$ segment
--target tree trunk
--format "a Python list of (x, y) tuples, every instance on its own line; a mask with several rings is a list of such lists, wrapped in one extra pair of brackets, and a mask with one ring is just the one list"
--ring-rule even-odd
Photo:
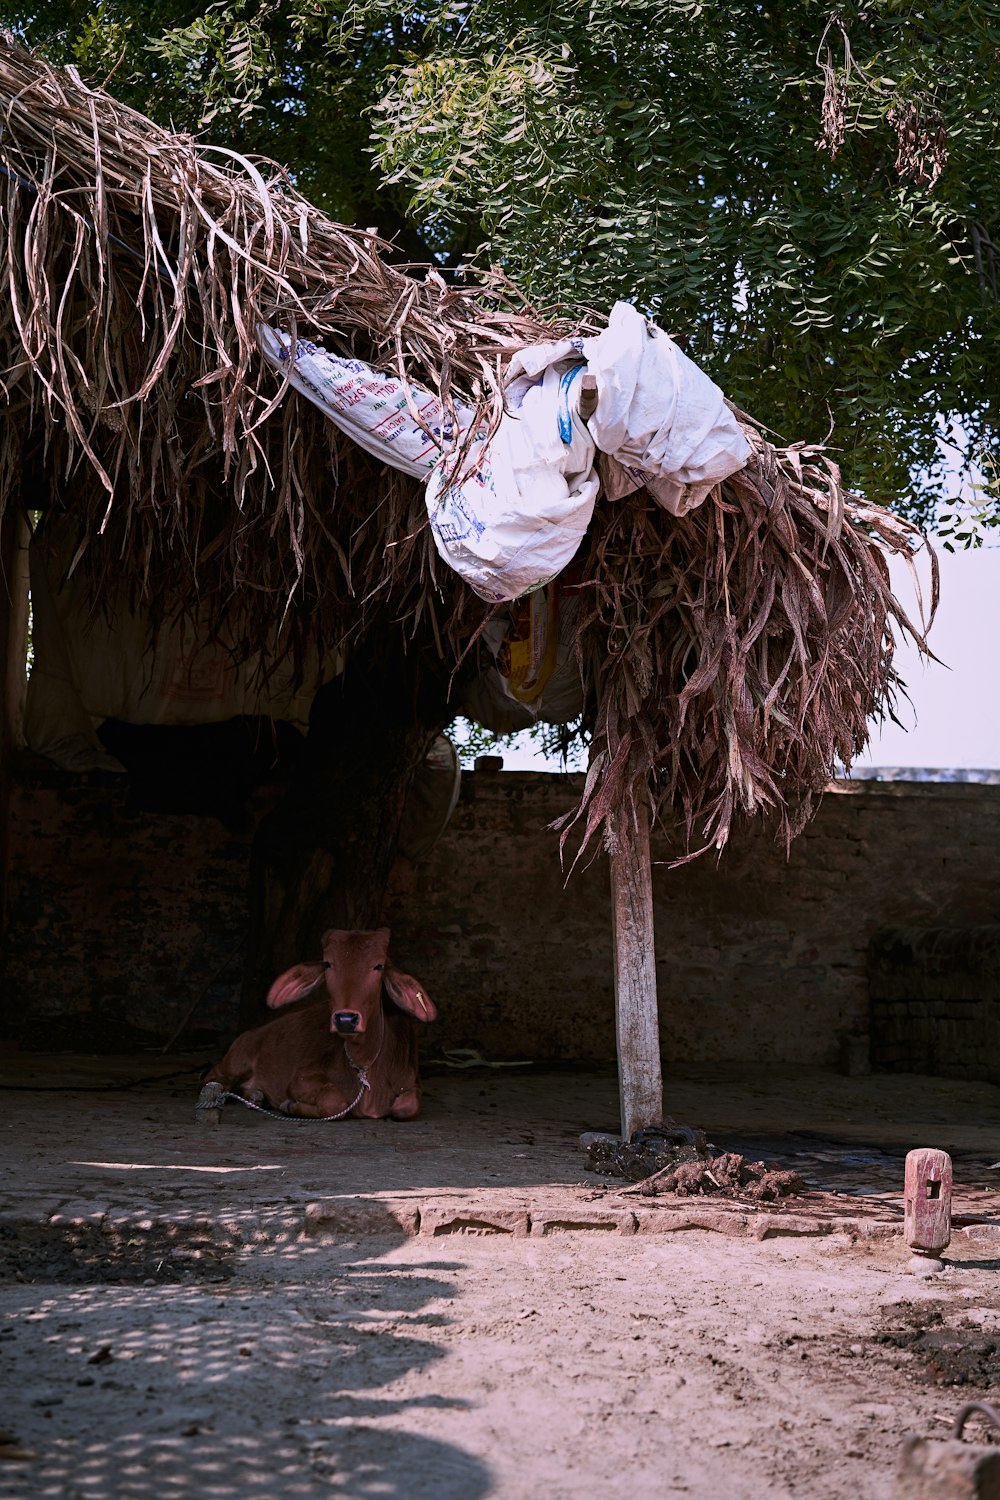
[(440, 661), (413, 648), (406, 653), (401, 636), (364, 644), (351, 656), (345, 673), (320, 691), (314, 703), (303, 760), (283, 801), (261, 821), (255, 838), (250, 867), (250, 932), (240, 1018), (241, 1026), (256, 1024), (267, 1016), (262, 1003), (273, 978), (292, 964), (320, 957), (322, 933), (328, 928), (367, 929), (378, 926), (408, 791), (432, 741), (455, 712), (447, 698), (449, 671)]

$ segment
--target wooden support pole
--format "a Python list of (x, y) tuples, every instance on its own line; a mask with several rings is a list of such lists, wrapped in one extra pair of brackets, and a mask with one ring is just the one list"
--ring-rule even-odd
[(635, 1131), (663, 1119), (663, 1093), (657, 1006), (648, 808), (640, 807), (634, 823), (629, 809), (622, 808), (610, 816), (616, 851), (610, 855), (615, 979), (615, 996), (622, 1139), (628, 1141)]
[(588, 372), (581, 377), (581, 387), (578, 411), (582, 420), (587, 421), (595, 413), (598, 403), (598, 389), (596, 376)]

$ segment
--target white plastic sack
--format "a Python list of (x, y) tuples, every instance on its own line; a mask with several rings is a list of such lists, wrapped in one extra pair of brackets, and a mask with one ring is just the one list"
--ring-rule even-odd
[[(426, 504), (437, 551), (480, 596), (492, 602), (509, 601), (539, 587), (560, 573), (580, 547), (601, 482), (612, 500), (645, 485), (665, 509), (680, 517), (701, 503), (716, 484), (745, 464), (751, 451), (719, 388), (665, 334), (628, 303), (618, 302), (601, 335), (532, 346), (515, 355), (508, 370), (505, 413), (491, 441), (471, 445), (456, 484), (455, 459), (448, 456), (461, 434), (451, 431), (437, 397), (375, 371), (361, 361), (336, 357), (314, 344), (262, 325), (257, 333), (264, 356), (343, 431), (380, 460), (427, 481)], [(578, 418), (579, 378), (586, 367), (597, 378), (598, 406), (586, 425)], [(455, 415), (464, 433), (474, 413), (458, 405)], [(595, 449), (603, 454), (600, 479), (594, 469)]]
[[(483, 597), (492, 601), (510, 600), (555, 576), (576, 552), (590, 519), (599, 483), (593, 471), (594, 446), (582, 422), (569, 416), (567, 392), (580, 364), (579, 355), (542, 375), (510, 383), (506, 396), (510, 413), (489, 445), (473, 446), (463, 468), (473, 471), (460, 486), (452, 486), (443, 455), (460, 436), (450, 427), (438, 397), (411, 385), (408, 396), (421, 420), (415, 420), (403, 383), (357, 360), (334, 356), (315, 344), (262, 324), (256, 332), (264, 357), (342, 431), (379, 460), (428, 481), (427, 506), (437, 551)], [(455, 413), (463, 433), (474, 418), (472, 409), (456, 403)], [(559, 436), (560, 405), (565, 439)]]
[[(474, 473), (457, 485), (448, 483), (446, 461), (432, 472), (427, 485), (427, 506), (438, 551), (482, 597), (495, 601), (511, 600), (556, 576), (575, 554), (589, 523), (600, 481), (611, 500), (646, 486), (665, 509), (680, 517), (703, 502), (714, 486), (747, 463), (751, 450), (720, 389), (658, 328), (645, 320), (631, 304), (618, 302), (602, 334), (531, 346), (515, 355), (508, 370), (507, 410), (490, 444), (473, 451)], [(597, 408), (585, 426), (579, 418), (579, 377), (585, 369), (597, 377)], [(603, 453), (601, 481), (594, 471), (595, 448)]]
[[(453, 435), (438, 397), (411, 385), (408, 392), (421, 421), (414, 419), (402, 381), (374, 370), (361, 360), (337, 357), (307, 339), (294, 341), (287, 334), (263, 324), (257, 328), (258, 341), (265, 358), (288, 379), (290, 385), (317, 406), (345, 434), (379, 460), (422, 480), (441, 461), (443, 448), (451, 445)], [(473, 418), (472, 410), (456, 402), (456, 416), (463, 429)]]
[(425, 498), (437, 551), (482, 598), (496, 602), (514, 599), (554, 578), (574, 556), (590, 521), (600, 482), (594, 470), (594, 444), (577, 411), (578, 376), (583, 370), (578, 356), (549, 366), (539, 378), (523, 376), (507, 384), (507, 411), (489, 444), (473, 445), (464, 466), (472, 471), (458, 484), (451, 484), (447, 461), (430, 473)]
[(550, 365), (573, 357), (585, 359), (588, 372), (597, 377), (597, 409), (586, 424), (598, 450), (611, 460), (602, 466), (605, 492), (610, 499), (618, 499), (645, 485), (670, 513), (681, 516), (702, 503), (714, 486), (745, 465), (751, 450), (719, 387), (658, 327), (644, 318), (632, 304), (617, 302), (601, 335), (530, 346), (513, 356), (507, 378), (537, 375)]
[(588, 424), (597, 446), (625, 470), (632, 482), (628, 489), (618, 488), (619, 496), (644, 484), (667, 510), (680, 517), (701, 504), (716, 484), (744, 466), (752, 452), (733, 413), (726, 407), (722, 391), (660, 328), (644, 319), (632, 305), (620, 301), (613, 309), (607, 328), (598, 336), (583, 341), (589, 370), (597, 376), (598, 405)]

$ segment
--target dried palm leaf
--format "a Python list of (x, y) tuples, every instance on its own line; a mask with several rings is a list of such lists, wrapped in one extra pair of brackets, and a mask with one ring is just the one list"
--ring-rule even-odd
[[(262, 320), (367, 360), (437, 393), (446, 407), (465, 400), (490, 424), (501, 416), (504, 369), (517, 348), (570, 331), (594, 331), (593, 319), (546, 321), (501, 280), (463, 288), (389, 264), (378, 237), (333, 223), (301, 197), (282, 168), (169, 133), (80, 79), (31, 57), (8, 38), (0, 44), (0, 244), (5, 295), (0, 313), (0, 381), (8, 412), (0, 455), (0, 506), (22, 499), (27, 474), (49, 489), (49, 502), (76, 518), (79, 566), (97, 605), (143, 604), (155, 623), (199, 601), (210, 606), (249, 652), (264, 652), (280, 621), (279, 650), (300, 653), (306, 640), (330, 654), (391, 618), (460, 662), (476, 641), (487, 608), (436, 558), (418, 485), (364, 455), (276, 377), (260, 358), (254, 330)], [(885, 553), (910, 553), (922, 539), (910, 524), (843, 491), (836, 468), (818, 447), (776, 448), (740, 413), (754, 456), (698, 510), (678, 522), (642, 491), (620, 502), (600, 501), (580, 555), (578, 654), (593, 739), (591, 769), (573, 824), (586, 846), (616, 808), (645, 799), (678, 838), (680, 858), (702, 846), (722, 848), (737, 818), (770, 813), (786, 840), (800, 829), (838, 760), (848, 766), (867, 741), (869, 718), (893, 709), (896, 631), (924, 640), (892, 594)]]

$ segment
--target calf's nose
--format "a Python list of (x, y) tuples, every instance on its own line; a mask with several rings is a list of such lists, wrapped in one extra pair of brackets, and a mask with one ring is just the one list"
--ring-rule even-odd
[(359, 1012), (353, 1011), (339, 1011), (333, 1012), (332, 1021), (332, 1029), (341, 1034), (354, 1034), (363, 1029), (361, 1024), (362, 1018)]

